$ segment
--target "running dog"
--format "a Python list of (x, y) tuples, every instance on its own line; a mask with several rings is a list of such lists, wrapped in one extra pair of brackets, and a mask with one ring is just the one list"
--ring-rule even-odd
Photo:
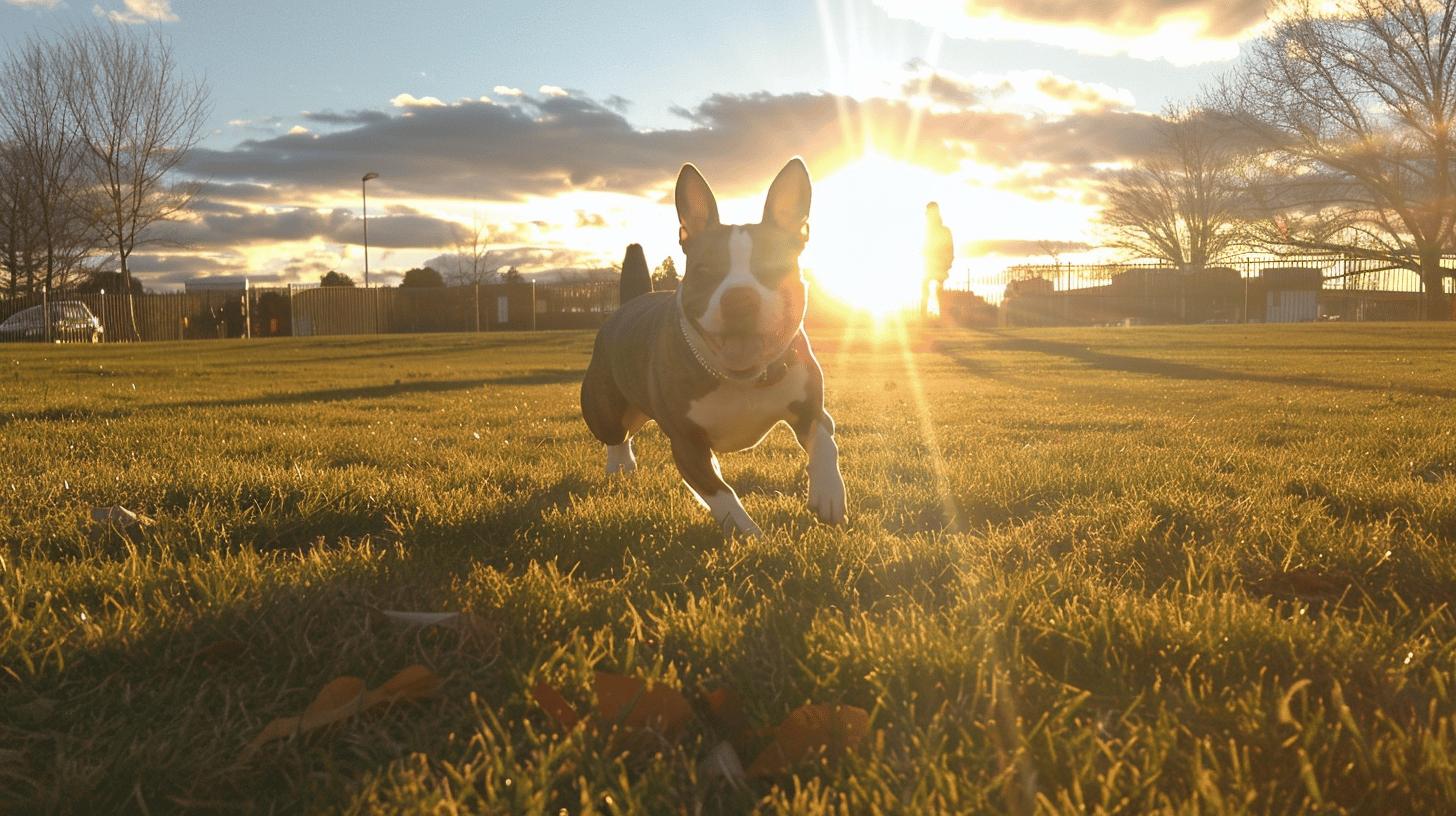
[(807, 290), (797, 262), (807, 241), (812, 182), (803, 161), (795, 157), (785, 165), (769, 187), (760, 224), (721, 225), (716, 199), (706, 180), (692, 164), (683, 165), (677, 180), (675, 198), (686, 268), (677, 292), (652, 292), (625, 302), (600, 329), (581, 390), (582, 416), (593, 435), (606, 446), (607, 473), (631, 473), (636, 467), (631, 438), (648, 420), (655, 420), (670, 441), (674, 460), (684, 480), (727, 535), (760, 536), (761, 531), (720, 473), (716, 454), (753, 448), (780, 422), (788, 423), (808, 457), (808, 506), (821, 521), (838, 525), (846, 520), (845, 488), (839, 467), (834, 422), (823, 407), (823, 375), (803, 328)]

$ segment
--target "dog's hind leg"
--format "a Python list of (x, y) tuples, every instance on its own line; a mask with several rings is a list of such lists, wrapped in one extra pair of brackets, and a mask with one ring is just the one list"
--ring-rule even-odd
[(583, 417), (594, 436), (606, 446), (606, 474), (628, 474), (636, 471), (636, 461), (631, 442), (631, 435), (645, 423), (646, 416), (629, 404), (605, 367), (598, 365), (594, 358), (584, 377), (581, 394)]
[(610, 475), (619, 473), (628, 474), (635, 472), (637, 465), (631, 439), (629, 438), (619, 445), (607, 445), (606, 450), (606, 473)]

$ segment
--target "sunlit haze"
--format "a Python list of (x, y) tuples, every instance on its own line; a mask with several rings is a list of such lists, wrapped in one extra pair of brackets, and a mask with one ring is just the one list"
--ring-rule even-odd
[(462, 233), (476, 223), (489, 235), (492, 267), (516, 266), (524, 273), (578, 274), (610, 268), (630, 241), (643, 243), (651, 266), (680, 255), (669, 191), (682, 162), (697, 163), (724, 202), (742, 202), (739, 220), (755, 220), (767, 183), (788, 156), (803, 155), (816, 181), (811, 243), (804, 261), (820, 285), (853, 302), (883, 310), (914, 300), (925, 201), (939, 200), (957, 247), (950, 285), (982, 288), (1010, 262), (1038, 259), (1047, 240), (1087, 248), (1096, 243), (1094, 178), (1139, 156), (1151, 112), (1196, 93), (1200, 83), (1224, 68), (1264, 16), (1210, 2), (1183, 4), (1175, 14), (1143, 0), (1122, 0), (1107, 14), (1013, 0), (823, 0), (809, 5), (628, 3), (612, 8), (513, 2), (482, 7), (460, 0), (408, 6), (369, 0), (338, 16), (320, 5), (277, 2), (218, 4), (189, 0), (107, 0), (95, 5), (44, 0), (2, 0), (0, 42), (7, 46), (99, 17), (158, 30), (172, 42), (181, 66), (208, 81), (213, 105), (205, 139), (184, 166), (190, 179), (204, 183), (195, 208), (155, 234), (168, 242), (139, 250), (131, 265), (149, 286), (162, 288), (210, 275), (246, 275), (260, 283), (313, 281), (330, 269), (358, 276), (363, 262), (359, 178), (370, 171), (368, 214), (371, 258), (377, 281), (394, 282), (408, 267), (445, 263)]

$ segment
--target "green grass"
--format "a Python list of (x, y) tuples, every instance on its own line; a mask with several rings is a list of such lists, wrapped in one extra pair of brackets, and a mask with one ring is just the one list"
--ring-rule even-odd
[[(101, 813), (110, 811), (735, 812), (1451, 812), (1456, 801), (1456, 455), (1456, 328), (1315, 325), (923, 334), (898, 341), (818, 333), (852, 511), (846, 530), (817, 525), (805, 508), (802, 456), (786, 430), (723, 466), (767, 537), (725, 544), (681, 484), (659, 432), (643, 433), (635, 478), (610, 480), (578, 414), (576, 391), (591, 335), (572, 332), (0, 349), (0, 811)], [(698, 780), (695, 765), (718, 735), (697, 723), (682, 744), (657, 756), (617, 756), (591, 731), (559, 736), (526, 692), (544, 678), (584, 705), (593, 669), (650, 677), (697, 694), (724, 685), (737, 689), (753, 722), (769, 725), (803, 702), (848, 703), (871, 711), (873, 736), (857, 753), (738, 791)], [(242, 747), (272, 718), (299, 713), (330, 678), (351, 673), (373, 684), (418, 661), (446, 678), (439, 698), (377, 711), (241, 759)], [(368, 608), (474, 612), (495, 627), (489, 638), (372, 623)], [(88, 509), (118, 503), (157, 520), (135, 543), (87, 530)], [(236, 639), (243, 653), (207, 661), (198, 651)]]

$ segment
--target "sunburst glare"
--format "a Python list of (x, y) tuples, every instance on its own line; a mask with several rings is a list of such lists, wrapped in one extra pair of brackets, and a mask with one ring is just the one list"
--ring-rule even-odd
[(945, 178), (931, 171), (872, 152), (816, 184), (812, 235), (803, 262), (818, 284), (837, 300), (881, 316), (917, 306), (923, 272), (924, 204), (947, 192)]

